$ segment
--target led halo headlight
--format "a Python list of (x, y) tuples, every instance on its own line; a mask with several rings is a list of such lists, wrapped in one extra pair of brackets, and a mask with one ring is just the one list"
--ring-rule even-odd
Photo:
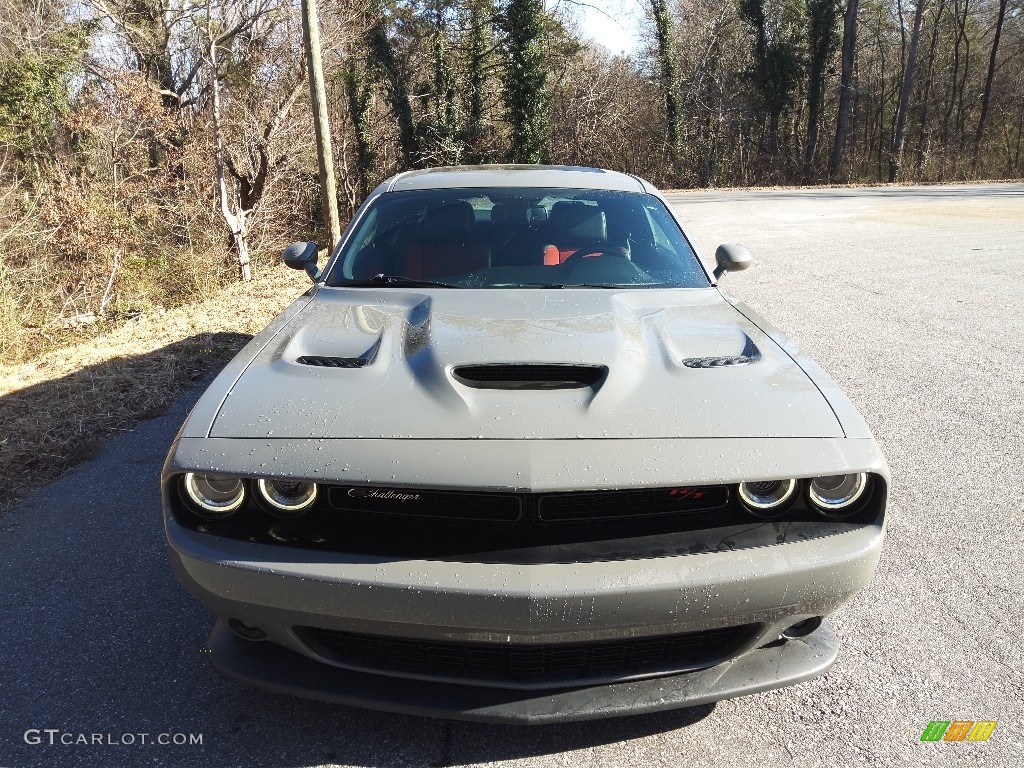
[(217, 519), (229, 516), (241, 507), (245, 498), (245, 485), (240, 478), (214, 474), (189, 472), (184, 475), (183, 485), (188, 497), (196, 506), (196, 513), (208, 519)]
[(758, 517), (770, 518), (781, 514), (796, 492), (798, 485), (795, 479), (784, 480), (749, 482), (740, 483), (738, 487), (738, 493), (742, 502), (750, 513)]
[(811, 479), (808, 484), (808, 495), (816, 510), (824, 516), (835, 518), (843, 518), (851, 516), (857, 512), (856, 502), (861, 499), (869, 485), (867, 473), (824, 476)]
[(317, 497), (317, 485), (312, 482), (304, 481), (273, 479), (260, 479), (257, 483), (260, 500), (265, 502), (267, 511), (278, 517), (298, 517), (313, 505)]

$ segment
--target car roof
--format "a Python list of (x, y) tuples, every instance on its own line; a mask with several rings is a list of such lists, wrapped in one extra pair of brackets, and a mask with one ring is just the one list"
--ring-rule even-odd
[(396, 191), (451, 188), (498, 187), (550, 188), (571, 188), (642, 192), (654, 191), (638, 177), (617, 172), (594, 168), (569, 166), (521, 165), (507, 164), (439, 167), (405, 172), (394, 177), (387, 182), (387, 192)]

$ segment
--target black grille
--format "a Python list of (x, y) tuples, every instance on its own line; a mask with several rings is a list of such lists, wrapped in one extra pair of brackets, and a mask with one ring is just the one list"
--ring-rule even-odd
[(455, 367), (451, 373), (457, 381), (469, 387), (487, 389), (559, 389), (592, 387), (599, 383), (605, 375), (607, 369), (603, 366), (591, 366), (544, 364), (502, 364), (500, 365), (468, 365)]
[(526, 562), (556, 556), (553, 548), (594, 542), (591, 554), (563, 553), (557, 557), (601, 559), (617, 555), (619, 541), (661, 536), (656, 544), (652, 538), (642, 548), (656, 555), (680, 551), (670, 538), (682, 532), (750, 522), (751, 516), (735, 504), (729, 486), (712, 486), (555, 493), (472, 492), (374, 486), (334, 486), (324, 486), (319, 499), (307, 513), (291, 520), (274, 517), (255, 504), (222, 520), (191, 519), (186, 523), (203, 531), (245, 540), (298, 547), (400, 557), (496, 557), (501, 561), (517, 561), (519, 551)]
[[(180, 524), (199, 532), (241, 540), (315, 550), (409, 558), (452, 558), (469, 562), (531, 563), (538, 562), (586, 562), (670, 556), (734, 547), (729, 529), (759, 531), (765, 546), (811, 535), (818, 537), (875, 522), (884, 505), (886, 486), (879, 478), (873, 478), (871, 497), (853, 517), (840, 522), (824, 521), (801, 495), (778, 521), (755, 519), (737, 500), (730, 485), (553, 493), (471, 492), (379, 487), (325, 485), (311, 509), (298, 518), (284, 519), (272, 515), (254, 501), (226, 518), (213, 520), (197, 517), (187, 500), (180, 475), (172, 513)], [(799, 537), (786, 535), (790, 523), (798, 524)], [(694, 537), (691, 532), (722, 532), (722, 536)], [(402, 500), (408, 494), (419, 498)]]
[(510, 644), (439, 641), (400, 638), (300, 627), (296, 631), (313, 650), (331, 661), (353, 667), (438, 678), (454, 678), (514, 686), (557, 687), (589, 680), (618, 679), (709, 667), (731, 655), (752, 636), (755, 624), (680, 634), (590, 642), (550, 644)]
[(538, 506), (538, 518), (544, 522), (597, 520), (612, 518), (628, 518), (633, 519), (646, 516), (719, 509), (727, 505), (729, 498), (728, 488), (724, 486), (703, 486), (636, 490), (581, 492), (540, 495)]
[(356, 358), (344, 357), (320, 356), (301, 356), (297, 358), (297, 362), (304, 365), (322, 367), (345, 368), (360, 368), (365, 366), (367, 362), (365, 358), (360, 357)]
[[(669, 556), (733, 547), (729, 533), (696, 542), (690, 532), (753, 526), (763, 534), (765, 545), (797, 539), (778, 530), (779, 522), (821, 524), (827, 530), (814, 535), (832, 535), (840, 523), (822, 522), (821, 516), (800, 499), (778, 522), (756, 519), (736, 500), (729, 486), (701, 486), (642, 490), (548, 494), (518, 493), (475, 493), (339, 486), (325, 486), (319, 499), (304, 516), (281, 520), (254, 503), (221, 521), (198, 518), (183, 504), (174, 509), (177, 520), (191, 529), (240, 540), (319, 550), (407, 558), (452, 558), (475, 562), (531, 563), (536, 562), (583, 562)], [(841, 525), (857, 526), (872, 522), (877, 516), (884, 485), (875, 481), (872, 501)], [(377, 492), (377, 496), (348, 495), (352, 491)], [(419, 495), (418, 500), (402, 500), (404, 495)]]
[(352, 512), (432, 518), (505, 522), (516, 522), (522, 514), (520, 497), (512, 494), (481, 494), (461, 492), (445, 492), (414, 489), (367, 487), (331, 487), (328, 496), (331, 507)]
[(529, 519), (544, 523), (597, 521), (619, 518), (629, 519), (722, 509), (729, 503), (729, 490), (727, 486), (703, 486), (612, 491), (573, 492), (546, 494), (517, 494), (452, 492), (402, 488), (362, 487), (335, 487), (328, 489), (329, 502), (333, 508), (353, 512), (430, 518), (501, 522), (518, 522), (524, 518), (523, 510), (536, 511)]

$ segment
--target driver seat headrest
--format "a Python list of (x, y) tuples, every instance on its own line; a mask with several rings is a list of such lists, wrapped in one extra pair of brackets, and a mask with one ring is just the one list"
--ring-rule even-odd
[[(607, 220), (604, 211), (596, 206), (575, 203), (567, 205), (559, 214), (558, 221), (558, 238), (563, 241), (573, 240), (600, 241), (607, 241)], [(555, 208), (563, 203), (556, 203)]]

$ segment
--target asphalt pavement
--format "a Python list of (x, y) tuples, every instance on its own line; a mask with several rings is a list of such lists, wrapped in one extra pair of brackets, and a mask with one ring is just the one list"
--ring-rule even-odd
[[(31, 495), (0, 522), (0, 768), (31, 766), (444, 766), (490, 764), (513, 766), (690, 766), (979, 765), (1015, 768), (1024, 765), (1024, 359), (1024, 184), (934, 187), (672, 193), (670, 197), (710, 264), (720, 241), (747, 244), (756, 259), (750, 271), (725, 276), (723, 287), (742, 298), (792, 337), (839, 382), (864, 414), (889, 460), (893, 476), (887, 541), (876, 580), (830, 620), (843, 645), (839, 660), (825, 677), (789, 688), (677, 712), (591, 723), (527, 728), (444, 722), (358, 710), (250, 690), (220, 680), (203, 657), (212, 618), (178, 585), (169, 568), (161, 526), (157, 480), (163, 457), (197, 392), (187, 394), (164, 415), (108, 442), (99, 457)], [(931, 720), (997, 720), (987, 743), (922, 743), (919, 736)]]

